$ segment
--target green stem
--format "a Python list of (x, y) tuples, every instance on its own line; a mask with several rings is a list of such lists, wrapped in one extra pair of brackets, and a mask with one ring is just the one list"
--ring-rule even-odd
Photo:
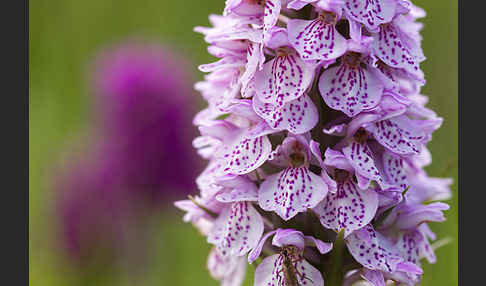
[(341, 286), (342, 284), (343, 273), (342, 269), (343, 265), (343, 254), (344, 234), (344, 230), (341, 230), (338, 234), (334, 243), (333, 248), (331, 255), (331, 259), (329, 275), (328, 281), (326, 281), (326, 284), (332, 286)]

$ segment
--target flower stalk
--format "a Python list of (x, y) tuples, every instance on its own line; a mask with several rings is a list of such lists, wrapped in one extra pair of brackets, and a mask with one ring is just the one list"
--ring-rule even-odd
[(331, 265), (329, 270), (324, 269), (323, 273), (329, 272), (329, 275), (326, 284), (332, 286), (338, 286), (342, 285), (343, 273), (344, 264), (343, 266), (344, 242), (344, 230), (341, 230), (337, 235), (333, 248), (332, 252), (330, 253), (330, 257)]

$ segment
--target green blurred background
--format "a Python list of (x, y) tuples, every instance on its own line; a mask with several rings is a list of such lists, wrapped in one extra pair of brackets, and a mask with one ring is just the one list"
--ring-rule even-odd
[[(141, 36), (169, 44), (187, 57), (193, 64), (192, 74), (195, 81), (203, 77), (196, 65), (212, 61), (201, 36), (191, 31), (195, 25), (209, 26), (207, 17), (211, 13), (221, 13), (225, 2), (221, 0), (193, 0), (179, 1), (145, 0), (132, 1), (124, 0), (30, 0), (30, 103), (29, 230), (30, 283), (34, 286), (81, 285), (132, 285), (122, 277), (102, 277), (103, 269), (99, 269), (97, 280), (80, 280), (71, 266), (61, 258), (60, 248), (54, 236), (55, 222), (52, 211), (53, 198), (49, 180), (53, 175), (52, 166), (72, 144), (83, 140), (90, 121), (90, 101), (88, 83), (88, 64), (100, 49), (105, 46), (132, 36)], [(427, 168), (430, 176), (454, 177), (453, 199), (449, 201), (451, 208), (446, 214), (448, 222), (430, 225), (440, 238), (451, 237), (453, 242), (436, 250), (438, 262), (432, 266), (424, 262), (425, 273), (422, 285), (457, 285), (458, 245), (457, 175), (458, 163), (458, 33), (457, 2), (452, 0), (415, 0), (415, 4), (424, 8), (428, 16), (421, 21), (426, 25), (423, 31), (423, 48), (427, 59), (422, 65), (427, 81), (422, 93), (431, 97), (428, 106), (445, 119), (443, 126), (436, 132), (429, 146), (433, 156), (433, 164)], [(206, 269), (206, 258), (210, 247), (202, 236), (189, 224), (181, 223), (181, 212), (173, 211), (153, 218), (157, 225), (151, 250), (154, 255), (143, 285), (219, 285), (209, 275)], [(195, 99), (194, 104), (202, 105), (201, 99)], [(251, 285), (251, 277), (245, 284)]]

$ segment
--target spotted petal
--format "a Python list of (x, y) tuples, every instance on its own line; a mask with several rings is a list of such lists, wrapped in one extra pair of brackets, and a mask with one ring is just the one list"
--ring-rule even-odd
[(400, 237), (396, 244), (397, 247), (402, 254), (406, 261), (408, 261), (418, 265), (420, 264), (420, 259), (425, 256), (430, 263), (435, 263), (436, 257), (427, 239), (420, 231), (416, 230), (411, 230), (413, 231), (403, 233)]
[(371, 270), (364, 268), (363, 268), (361, 276), (362, 277), (372, 284), (374, 286), (386, 286), (382, 271)]
[(254, 182), (250, 180), (247, 176), (235, 176), (237, 177), (232, 176), (219, 177), (215, 183), (225, 188), (216, 195), (216, 199), (220, 202), (228, 203), (242, 201), (257, 201), (258, 195), (258, 191), (257, 187)]
[[(359, 143), (354, 141), (342, 150), (344, 154), (358, 174), (370, 180), (373, 180), (377, 182), (383, 190), (387, 189), (391, 186), (385, 181), (384, 176), (380, 170), (376, 167), (374, 157), (371, 150), (366, 143)], [(359, 187), (363, 189), (368, 187), (370, 184), (363, 185), (358, 179)]]
[(256, 72), (255, 77), (256, 96), (258, 96), (261, 101), (271, 103), (275, 105), (282, 106), (286, 103), (302, 96), (313, 80), (314, 68), (309, 66), (302, 61), (295, 51), (291, 51), (288, 55), (276, 57), (264, 64), (263, 70)]
[(212, 230), (208, 237), (208, 242), (214, 244), (221, 255), (232, 255), (241, 256), (246, 254), (257, 245), (263, 233), (263, 221), (260, 215), (249, 202), (234, 202), (223, 210), (216, 221)]
[(399, 254), (398, 249), (384, 236), (374, 230), (372, 226), (368, 224), (363, 228), (354, 232), (346, 238), (346, 244), (353, 257), (362, 265), (371, 270), (380, 270), (388, 272), (394, 272), (399, 264), (404, 260)]
[(388, 209), (399, 204), (403, 199), (403, 198), (402, 194), (404, 190), (399, 188), (392, 188), (385, 191), (381, 190), (377, 190), (379, 203), (378, 202), (378, 207), (377, 214), (374, 216), (378, 216)]
[(344, 7), (345, 12), (348, 17), (363, 24), (371, 31), (376, 30), (380, 24), (386, 23), (391, 21), (395, 13), (397, 6), (397, 0), (346, 0)]
[(407, 175), (404, 169), (403, 159), (399, 156), (390, 152), (384, 152), (383, 157), (383, 161), (384, 171), (390, 181), (394, 184), (398, 186), (402, 189), (405, 190), (409, 184), (407, 179)]
[(218, 252), (216, 248), (212, 248), (210, 252), (208, 257), (207, 264), (209, 270), (212, 277), (216, 279), (220, 279), (224, 277), (226, 273), (230, 272), (236, 267), (237, 261), (236, 256), (221, 256)]
[[(291, 284), (286, 283), (285, 280), (283, 266), (283, 258), (279, 253), (265, 258), (258, 266), (255, 271), (254, 286), (286, 286)], [(309, 263), (301, 257), (295, 259), (294, 266), (296, 270), (295, 274), (298, 281), (299, 285), (314, 286), (324, 286), (324, 281), (320, 272)]]
[(397, 26), (392, 24), (382, 26), (379, 33), (375, 36), (372, 44), (372, 48), (376, 56), (389, 66), (396, 68), (402, 68), (413, 74), (420, 73), (419, 68), (419, 63), (425, 59), (421, 54), (420, 46), (410, 39), (402, 32), (401, 32)]
[(400, 271), (396, 271), (392, 273), (383, 272), (385, 280), (391, 280), (395, 282), (395, 284), (402, 285), (419, 285), (420, 280), (420, 276), (423, 272), (421, 268), (409, 262), (405, 263)]
[(246, 271), (247, 264), (244, 257), (230, 256), (221, 256), (215, 248), (213, 248), (210, 253), (208, 257), (207, 266), (212, 277), (221, 281), (221, 285), (228, 286), (238, 286), (242, 284)]
[(292, 133), (297, 134), (301, 134), (311, 130), (317, 123), (319, 119), (318, 110), (310, 98), (310, 97), (304, 94), (304, 95), (295, 100), (288, 102), (282, 108), (271, 103), (264, 103), (257, 97), (253, 97), (253, 106), (256, 113), (261, 117), (274, 129), (279, 130), (287, 130)]
[(263, 35), (264, 43), (268, 38), (268, 34), (270, 29), (275, 26), (278, 20), (278, 16), (280, 15), (281, 5), (281, 0), (265, 0), (264, 16), (263, 25)]
[(246, 90), (250, 82), (253, 78), (256, 71), (259, 66), (262, 65), (265, 59), (263, 54), (260, 48), (259, 44), (249, 42), (247, 49), (247, 61), (244, 72), (240, 78), (242, 85), (242, 90)]
[(373, 74), (366, 70), (359, 67), (352, 67), (345, 64), (330, 68), (324, 71), (320, 77), (318, 86), (320, 93), (327, 105), (334, 109), (339, 110), (343, 112), (350, 117), (352, 117), (364, 110), (370, 109), (376, 106), (380, 101), (384, 87), (383, 83)]
[(319, 216), (321, 224), (325, 227), (339, 232), (341, 229), (345, 229), (345, 236), (347, 236), (355, 230), (362, 228), (372, 220), (376, 212), (378, 205), (378, 197), (375, 191), (368, 189), (364, 190), (360, 190), (354, 182), (350, 180), (348, 180), (342, 183), (338, 183), (336, 193), (330, 193), (313, 209)]
[(382, 145), (396, 154), (406, 155), (411, 154), (416, 154), (420, 153), (421, 143), (425, 136), (423, 131), (414, 122), (404, 115), (380, 121), (366, 126), (365, 129), (373, 134), (375, 139)]
[(327, 186), (321, 177), (311, 172), (305, 167), (301, 167), (295, 168), (289, 167), (279, 173), (269, 176), (261, 185), (259, 191), (259, 204), (262, 209), (269, 211), (274, 211), (285, 220), (289, 220), (298, 213), (314, 207), (325, 197), (328, 191)]
[(256, 169), (265, 163), (272, 150), (271, 142), (266, 135), (260, 136), (252, 136), (248, 133), (244, 133), (236, 142), (228, 148), (223, 156), (226, 163), (223, 170), (225, 173), (236, 174), (246, 174)]
[(307, 60), (332, 60), (337, 58), (344, 54), (346, 50), (346, 39), (338, 32), (333, 24), (326, 24), (320, 17), (314, 20), (289, 20), (287, 25), (289, 36), (289, 40), (291, 44), (297, 51), (302, 59)]
[(227, 203), (231, 202), (240, 201), (256, 201), (257, 199), (257, 194), (256, 190), (243, 188), (236, 188), (229, 191), (220, 193), (215, 197), (218, 201)]

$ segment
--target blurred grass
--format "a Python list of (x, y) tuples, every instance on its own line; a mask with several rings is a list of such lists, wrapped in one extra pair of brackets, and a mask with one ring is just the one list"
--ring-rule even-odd
[[(52, 231), (55, 227), (52, 211), (53, 195), (49, 190), (49, 178), (52, 174), (52, 164), (58, 161), (61, 153), (74, 142), (85, 140), (84, 131), (91, 117), (87, 84), (87, 65), (100, 48), (131, 36), (143, 36), (170, 44), (194, 63), (193, 73), (196, 80), (202, 77), (195, 67), (199, 64), (211, 61), (201, 36), (191, 31), (195, 25), (208, 25), (207, 16), (211, 13), (221, 13), (225, 1), (178, 1), (144, 0), (135, 1), (95, 0), (31, 0), (30, 5), (30, 123), (29, 206), (30, 232), (29, 245), (30, 267), (30, 282), (32, 286), (87, 285), (77, 281), (71, 270), (58, 256), (59, 251)], [(442, 127), (436, 132), (430, 146), (435, 161), (428, 169), (430, 176), (446, 176), (454, 178), (454, 197), (450, 202), (451, 208), (446, 215), (449, 220), (445, 223), (432, 225), (439, 238), (448, 236), (454, 239), (451, 243), (437, 250), (438, 262), (432, 266), (424, 263), (425, 273), (422, 285), (457, 285), (457, 269), (458, 259), (457, 228), (458, 112), (457, 1), (419, 0), (413, 2), (424, 8), (428, 14), (422, 21), (425, 25), (423, 47), (427, 59), (422, 65), (428, 81), (422, 92), (430, 97), (429, 106), (445, 119)], [(178, 215), (163, 214), (158, 218), (160, 227), (154, 235), (156, 243), (153, 250), (156, 254), (145, 285), (218, 285), (209, 276), (206, 270), (206, 257), (210, 247), (191, 225), (182, 223)], [(200, 99), (195, 97), (195, 104), (201, 104)]]

